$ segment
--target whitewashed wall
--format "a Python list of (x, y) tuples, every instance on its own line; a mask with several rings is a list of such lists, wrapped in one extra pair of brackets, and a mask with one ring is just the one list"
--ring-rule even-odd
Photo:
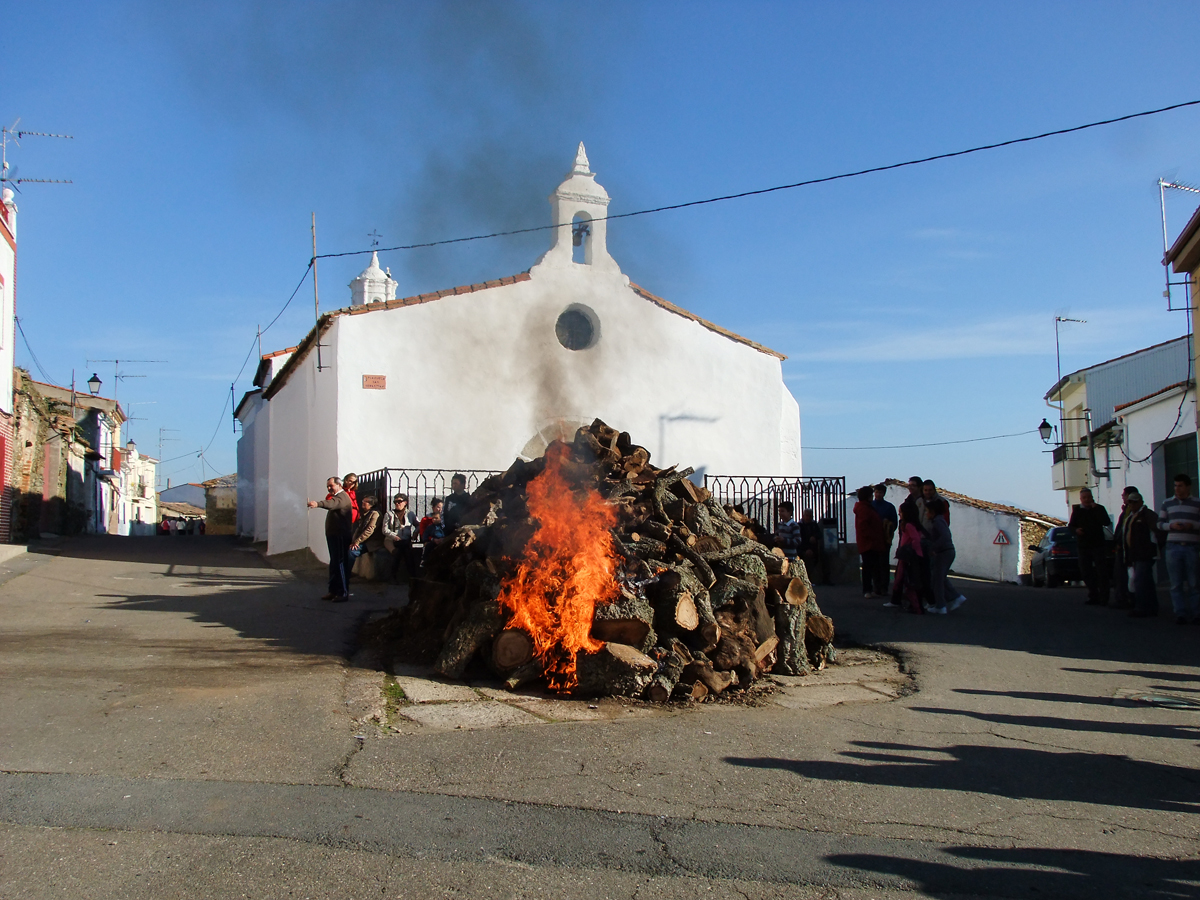
[[(1118, 421), (1125, 429), (1124, 442), (1125, 454), (1115, 447), (1097, 456), (1097, 467), (1103, 471), (1107, 466), (1116, 467), (1108, 472), (1108, 478), (1100, 478), (1096, 490), (1096, 500), (1107, 508), (1114, 519), (1120, 512), (1122, 490), (1129, 485), (1136, 487), (1144, 500), (1157, 510), (1165, 498), (1165, 473), (1161, 472), (1161, 453), (1153, 454), (1156, 445), (1161, 444), (1168, 436), (1179, 437), (1194, 431), (1195, 415), (1195, 391), (1190, 389), (1180, 412), (1181, 391), (1176, 390), (1165, 393), (1151, 402), (1136, 405), (1118, 413)], [(1134, 460), (1146, 460), (1142, 462), (1131, 462), (1126, 455)]]
[[(364, 470), (387, 466), (454, 468), (504, 468), (558, 418), (577, 424), (600, 417), (649, 449), (657, 465), (677, 463), (713, 473), (800, 475), (798, 406), (783, 384), (779, 359), (733, 341), (637, 296), (620, 274), (589, 272), (587, 267), (570, 263), (563, 269), (533, 268), (529, 281), (441, 299), (416, 306), (339, 318), (336, 347), (341, 365), (338, 452), (343, 467)], [(564, 348), (555, 337), (555, 322), (567, 305), (586, 305), (597, 315), (601, 335), (595, 346), (578, 352)], [(363, 390), (363, 375), (386, 375), (387, 390)]]
[[(273, 554), (309, 547), (323, 561), (329, 561), (324, 536), (325, 511), (305, 508), (306, 499), (323, 499), (325, 479), (331, 475), (341, 475), (336, 452), (338, 421), (337, 372), (334, 354), (326, 351), (322, 359), (331, 366), (318, 374), (316, 353), (312, 353), (295, 370), (285, 389), (269, 401), (273, 408), (268, 420), (269, 435), (268, 552)], [(330, 343), (336, 341), (340, 320), (336, 320), (324, 340)]]
[[(782, 381), (781, 360), (661, 307), (636, 293), (607, 251), (604, 215), (609, 197), (594, 181), (582, 143), (571, 171), (551, 199), (554, 230), (551, 247), (523, 281), (393, 309), (355, 309), (357, 314), (337, 316), (322, 341), (330, 368), (318, 374), (311, 352), (270, 401), (269, 429), (257, 429), (254, 444), (268, 432), (270, 448), (267, 464), (254, 460), (256, 478), (269, 468), (267, 552), (278, 553), (309, 546), (324, 560), (323, 515), (304, 512), (304, 498), (318, 495), (326, 475), (383, 468), (504, 469), (519, 455), (537, 456), (551, 439), (599, 417), (649, 449), (656, 464), (692, 466), (701, 474), (801, 475), (799, 408)], [(558, 342), (554, 329), (559, 315), (572, 306), (584, 306), (598, 322), (600, 338), (585, 350), (568, 350)], [(592, 223), (579, 263), (574, 261), (570, 226), (576, 215)], [(386, 390), (363, 389), (364, 375), (385, 376)]]
[[(953, 573), (1003, 582), (1018, 582), (1022, 548), (1019, 516), (997, 511), (987, 511), (951, 500), (950, 525), (956, 552), (953, 568)], [(898, 508), (908, 495), (907, 487), (890, 485), (885, 498)], [(848, 497), (848, 538), (853, 541), (853, 506), (856, 498)], [(999, 546), (993, 542), (1001, 529), (1011, 543)], [(892, 548), (894, 564), (894, 554), (898, 541), (894, 538)]]
[(237, 443), (237, 535), (253, 538), (255, 529), (256, 483), (256, 448), (268, 446), (269, 440), (255, 440), (258, 423), (258, 414), (264, 405), (261, 399), (261, 393), (246, 399), (240, 408), (238, 416), (242, 430)]
[[(7, 235), (3, 234), (4, 226), (0, 223), (0, 275), (3, 279), (3, 285), (0, 289), (0, 411), (11, 415), (13, 411), (13, 371), (15, 346), (16, 252), (14, 246), (9, 244)], [(15, 244), (17, 211), (15, 202), (5, 202), (7, 209), (8, 221)], [(5, 188), (11, 195), (11, 189)]]

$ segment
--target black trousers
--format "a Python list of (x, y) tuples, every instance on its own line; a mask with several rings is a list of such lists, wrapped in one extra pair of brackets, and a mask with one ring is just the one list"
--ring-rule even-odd
[(1109, 599), (1110, 566), (1104, 546), (1097, 547), (1079, 548), (1079, 560), (1082, 577), (1087, 587), (1089, 602), (1099, 604), (1107, 604)]
[(336, 596), (348, 595), (350, 578), (349, 539), (339, 535), (327, 535), (327, 546), (329, 553), (329, 581), (328, 592)]
[(884, 551), (880, 550), (860, 551), (862, 583), (863, 594), (875, 593), (886, 594), (887, 590), (887, 577), (881, 577), (881, 565), (886, 567), (886, 556)]

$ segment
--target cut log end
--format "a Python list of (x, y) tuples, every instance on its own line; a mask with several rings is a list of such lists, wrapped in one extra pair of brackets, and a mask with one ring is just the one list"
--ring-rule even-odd
[(534, 646), (531, 636), (523, 630), (511, 628), (503, 631), (494, 639), (492, 650), (492, 660), (496, 669), (502, 672), (510, 671), (518, 668), (533, 660)]

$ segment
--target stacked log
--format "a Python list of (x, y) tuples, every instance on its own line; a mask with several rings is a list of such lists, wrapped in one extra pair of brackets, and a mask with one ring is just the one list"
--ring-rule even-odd
[(591, 619), (592, 650), (578, 650), (570, 679), (549, 678), (550, 687), (578, 696), (617, 695), (641, 697), (656, 702), (705, 699), (731, 689), (745, 689), (764, 673), (807, 674), (833, 660), (833, 622), (821, 614), (805, 565), (756, 540), (757, 525), (735, 508), (721, 504), (689, 478), (694, 470), (652, 467), (648, 450), (633, 443), (630, 437), (598, 420), (578, 430), (572, 443), (555, 442), (539, 460), (517, 460), (505, 473), (488, 477), (474, 493), (458, 528), (429, 553), (423, 576), (411, 583), (411, 603), (398, 613), (399, 657), (433, 662), (437, 675), (460, 679), (472, 664), (484, 664), (511, 688), (546, 680), (553, 653), (538, 654), (536, 637), (517, 627), (504, 595), (540, 526), (527, 507), (529, 484), (546, 470), (548, 456), (556, 460), (554, 469), (579, 496), (599, 496), (611, 511), (611, 580)]

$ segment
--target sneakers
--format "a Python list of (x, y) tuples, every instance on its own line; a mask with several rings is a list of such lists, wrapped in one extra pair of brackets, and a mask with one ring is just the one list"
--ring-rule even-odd
[(864, 599), (872, 599), (874, 595), (872, 593), (866, 592), (868, 593), (864, 593)]
[(930, 607), (926, 607), (926, 612), (937, 615), (945, 615), (948, 611), (946, 607), (928, 606)]
[(961, 607), (966, 601), (965, 596), (960, 594), (948, 605), (948, 611), (954, 611)]
[(899, 608), (900, 604), (890, 600), (881, 605), (885, 608)]

